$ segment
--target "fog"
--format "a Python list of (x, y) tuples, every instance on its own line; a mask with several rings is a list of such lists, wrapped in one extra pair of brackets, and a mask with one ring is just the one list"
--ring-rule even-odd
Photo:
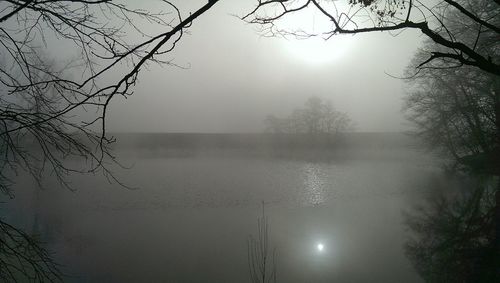
[[(267, 114), (284, 115), (304, 103), (308, 97), (315, 96), (330, 100), (336, 109), (348, 113), (356, 124), (356, 131), (369, 132), (379, 131), (392, 132), (410, 129), (401, 112), (402, 102), (405, 93), (403, 81), (391, 76), (402, 77), (403, 72), (420, 41), (416, 32), (406, 31), (396, 37), (386, 33), (334, 37), (327, 41), (322, 40), (309, 44), (303, 40), (261, 37), (254, 26), (245, 23), (234, 15), (242, 16), (253, 7), (253, 1), (223, 1), (197, 20), (178, 44), (174, 51), (166, 56), (182, 68), (152, 65), (140, 75), (134, 95), (127, 99), (118, 98), (111, 107), (107, 128), (113, 132), (192, 132), (221, 133), (263, 132), (264, 127), (262, 122)], [(185, 14), (204, 1), (181, 1), (180, 9)], [(309, 59), (318, 52), (326, 56), (325, 60)], [(160, 2), (153, 1), (148, 4), (162, 7)], [(306, 45), (295, 50), (289, 46)], [(314, 15), (306, 20), (314, 21)], [(331, 52), (341, 54), (332, 56)]]

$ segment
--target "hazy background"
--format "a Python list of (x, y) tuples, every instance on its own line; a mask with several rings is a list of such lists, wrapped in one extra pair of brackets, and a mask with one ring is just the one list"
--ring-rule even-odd
[[(151, 66), (141, 74), (133, 96), (127, 99), (119, 98), (112, 104), (108, 122), (108, 130), (115, 132), (261, 132), (264, 128), (262, 122), (267, 114), (284, 116), (303, 104), (308, 97), (313, 96), (331, 100), (337, 109), (348, 113), (356, 124), (356, 131), (401, 131), (409, 128), (401, 112), (401, 103), (404, 95), (403, 82), (388, 75), (400, 76), (420, 42), (417, 33), (406, 31), (396, 38), (386, 33), (336, 37), (326, 42), (321, 40), (302, 41), (260, 37), (255, 26), (248, 25), (234, 16), (250, 11), (255, 4), (253, 0), (223, 1), (194, 22), (192, 27), (169, 56), (177, 64), (185, 68)], [(174, 1), (185, 15), (202, 5), (204, 1)], [(165, 4), (159, 1), (146, 1), (151, 8), (167, 10)], [(314, 17), (303, 19), (316, 25)]]

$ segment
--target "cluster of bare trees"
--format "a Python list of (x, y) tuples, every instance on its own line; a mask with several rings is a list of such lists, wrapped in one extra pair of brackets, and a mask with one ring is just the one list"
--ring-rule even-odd
[[(497, 122), (497, 116), (499, 81), (498, 77), (467, 66), (458, 69), (454, 68), (429, 68), (423, 69), (417, 74), (408, 79), (409, 83), (409, 92), (405, 102), (405, 110), (410, 121), (414, 122), (417, 134), (434, 148), (443, 149), (452, 156), (454, 160), (463, 165), (474, 167), (474, 169), (492, 173), (495, 168), (495, 161), (491, 159), (498, 151), (497, 135), (499, 130)], [(417, 60), (423, 54), (419, 53), (416, 57)]]
[(310, 97), (305, 103), (303, 108), (294, 109), (288, 117), (283, 118), (279, 118), (273, 115), (268, 115), (264, 121), (266, 127), (266, 131), (273, 133), (291, 133), (314, 134), (335, 134), (353, 129), (353, 124), (346, 113), (335, 110), (330, 101), (324, 101), (317, 97)]

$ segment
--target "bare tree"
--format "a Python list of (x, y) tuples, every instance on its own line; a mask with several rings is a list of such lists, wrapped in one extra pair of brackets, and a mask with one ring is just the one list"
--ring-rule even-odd
[(265, 214), (265, 205), (263, 201), (262, 206), (262, 216), (258, 218), (257, 225), (258, 223), (258, 233), (256, 237), (250, 235), (247, 241), (247, 252), (250, 277), (252, 283), (276, 283), (277, 276), (276, 249), (271, 249), (269, 242), (269, 229), (268, 220)]
[(335, 110), (330, 101), (324, 101), (317, 97), (310, 97), (305, 103), (303, 108), (295, 108), (288, 117), (283, 118), (279, 118), (273, 115), (268, 115), (264, 121), (267, 131), (274, 133), (289, 133), (312, 134), (336, 134), (350, 130), (354, 127), (352, 121), (346, 113)]
[[(474, 68), (468, 66), (457, 69), (443, 68), (424, 68), (416, 75), (409, 78), (409, 92), (405, 102), (405, 110), (410, 120), (415, 123), (417, 136), (429, 144), (431, 148), (443, 150), (451, 155), (455, 162), (465, 165), (473, 169), (491, 173), (495, 166), (491, 164), (494, 160), (474, 162), (480, 156), (486, 156), (493, 157), (496, 149), (496, 135), (498, 131), (496, 121), (495, 103), (499, 96), (494, 92), (498, 78), (496, 76), (481, 72)], [(420, 51), (415, 57), (414, 62), (418, 62), (423, 55)], [(413, 64), (408, 72), (413, 73)]]

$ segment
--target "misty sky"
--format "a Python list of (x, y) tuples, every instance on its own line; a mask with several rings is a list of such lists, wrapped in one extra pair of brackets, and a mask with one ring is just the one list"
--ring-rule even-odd
[[(402, 100), (404, 96), (404, 83), (386, 74), (400, 76), (419, 44), (421, 38), (415, 32), (407, 31), (396, 37), (383, 33), (350, 36), (339, 38), (335, 37), (328, 41), (314, 40), (310, 42), (261, 37), (254, 26), (246, 24), (230, 14), (242, 15), (254, 6), (254, 0), (224, 0), (193, 23), (190, 34), (185, 36), (168, 58), (173, 58), (178, 65), (189, 67), (185, 69), (169, 67), (152, 66), (141, 73), (133, 96), (127, 99), (117, 98), (109, 111), (108, 130), (116, 132), (262, 132), (264, 127), (262, 121), (268, 113), (286, 117), (294, 108), (301, 106), (309, 96), (316, 96), (331, 100), (337, 110), (347, 112), (356, 124), (356, 131), (399, 131), (408, 129), (408, 124), (401, 113)], [(173, 1), (183, 3), (180, 7), (185, 16), (206, 1)], [(166, 7), (159, 1), (149, 0), (150, 7)], [(306, 22), (316, 24), (311, 18), (304, 18)]]

